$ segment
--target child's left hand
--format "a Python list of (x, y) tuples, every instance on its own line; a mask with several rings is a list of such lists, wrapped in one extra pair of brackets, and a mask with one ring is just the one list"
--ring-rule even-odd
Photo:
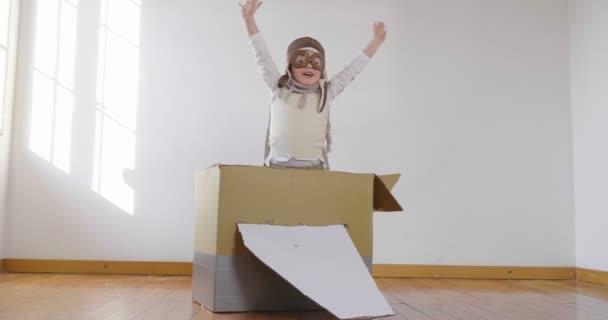
[(375, 22), (373, 26), (374, 38), (376, 40), (383, 43), (386, 38), (387, 30), (386, 32), (385, 26), (383, 22)]
[(373, 30), (374, 36), (372, 40), (371, 40), (363, 51), (367, 56), (371, 58), (386, 39), (387, 32), (385, 26), (383, 22), (375, 22), (373, 26)]

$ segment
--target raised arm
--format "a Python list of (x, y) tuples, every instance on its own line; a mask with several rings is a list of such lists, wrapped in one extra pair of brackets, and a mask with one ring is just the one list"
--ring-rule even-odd
[(246, 0), (245, 4), (239, 4), (241, 7), (241, 11), (249, 37), (250, 44), (254, 52), (259, 71), (270, 90), (273, 91), (277, 88), (277, 82), (280, 77), (278, 69), (269, 52), (265, 42), (257, 26), (254, 15), (258, 8), (262, 5), (263, 1), (253, 0)]
[(246, 25), (249, 36), (251, 36), (259, 32), (259, 30), (255, 21), (254, 15), (257, 10), (262, 5), (263, 1), (253, 0), (246, 0), (244, 4), (238, 3), (241, 8), (241, 12)]
[(329, 97), (332, 99), (339, 95), (354, 79), (364, 68), (366, 66), (370, 59), (376, 52), (383, 42), (385, 41), (387, 33), (383, 22), (375, 22), (373, 28), (374, 35), (372, 39), (359, 55), (352, 60), (350, 64), (346, 66), (343, 70), (336, 75), (330, 80), (329, 89)]
[(374, 33), (373, 39), (371, 40), (363, 51), (367, 56), (371, 58), (376, 52), (382, 43), (385, 41), (387, 32), (385, 26), (383, 22), (375, 22), (373, 27)]

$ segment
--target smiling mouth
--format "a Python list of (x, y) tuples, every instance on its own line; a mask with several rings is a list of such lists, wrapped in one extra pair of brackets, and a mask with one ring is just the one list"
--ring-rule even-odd
[(309, 77), (311, 77), (315, 75), (311, 72), (304, 72), (303, 75)]

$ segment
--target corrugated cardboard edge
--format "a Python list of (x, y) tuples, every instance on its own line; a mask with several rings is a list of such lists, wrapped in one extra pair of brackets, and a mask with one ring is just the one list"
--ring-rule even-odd
[[(220, 169), (215, 167), (211, 167), (197, 172), (195, 180), (195, 213), (193, 226), (194, 240), (193, 245), (194, 251), (203, 252), (209, 254), (216, 254), (217, 250), (218, 236), (216, 231), (218, 222), (217, 215), (219, 211), (220, 173)], [(204, 204), (200, 205), (203, 198), (201, 192), (213, 198), (207, 200)], [(212, 231), (205, 234), (200, 232), (196, 232), (197, 229), (202, 231), (203, 227)], [(209, 211), (214, 212), (214, 214), (204, 214)], [(208, 184), (203, 185), (204, 181)]]
[[(400, 173), (380, 175), (373, 173), (363, 173), (333, 170), (326, 172), (347, 174), (364, 175), (374, 175), (380, 178), (390, 191), (401, 177)], [(313, 169), (291, 168), (274, 168), (266, 166), (249, 165), (237, 164), (229, 164), (217, 163), (208, 167), (207, 169), (217, 167), (220, 169), (223, 167), (238, 167), (257, 168), (261, 168), (271, 170), (319, 170), (317, 169)], [(201, 170), (206, 170), (205, 168)]]

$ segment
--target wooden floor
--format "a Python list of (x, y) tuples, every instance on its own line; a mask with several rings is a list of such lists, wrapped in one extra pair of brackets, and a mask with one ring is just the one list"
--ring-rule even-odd
[[(236, 314), (212, 314), (191, 301), (191, 277), (87, 275), (21, 274), (0, 273), (0, 319), (22, 320), (33, 319), (121, 319), (154, 320), (218, 319), (222, 320), (245, 319), (249, 320), (268, 319), (308, 319), (312, 320), (335, 319), (326, 312), (256, 313)], [(559, 320), (563, 319), (608, 320), (608, 287), (573, 281), (534, 281), (406, 279), (385, 279), (376, 279), (379, 286), (396, 312), (395, 316), (382, 319), (466, 320), (487, 319), (507, 320), (540, 319)]]

